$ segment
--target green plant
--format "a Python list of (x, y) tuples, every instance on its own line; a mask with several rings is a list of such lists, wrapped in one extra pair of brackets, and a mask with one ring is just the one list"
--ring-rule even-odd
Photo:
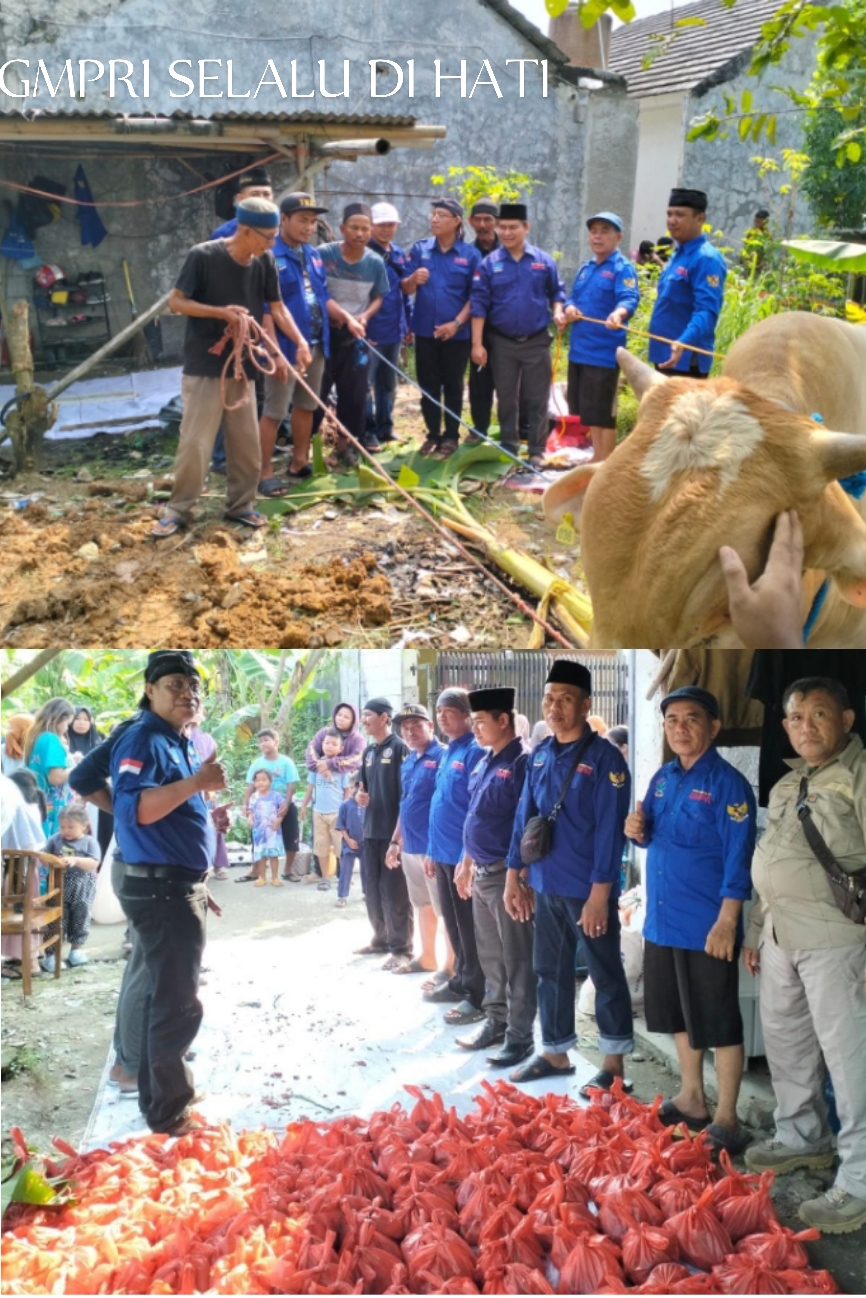
[(434, 175), (430, 177), (432, 185), (446, 187), (458, 198), (467, 213), (473, 204), (484, 196), (498, 203), (516, 201), (522, 196), (529, 196), (540, 182), (528, 175), (512, 169), (502, 170), (488, 164), (483, 166), (448, 167), (447, 175)]
[(9, 1057), (4, 1059), (2, 1070), (2, 1080), (7, 1081), (26, 1074), (38, 1082), (44, 1079), (45, 1071), (45, 1058), (37, 1048), (25, 1044), (12, 1050)]

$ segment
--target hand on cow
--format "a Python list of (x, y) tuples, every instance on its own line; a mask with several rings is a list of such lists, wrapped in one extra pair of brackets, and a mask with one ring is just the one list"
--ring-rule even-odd
[(626, 818), (624, 830), (626, 837), (640, 844), (644, 843), (646, 839), (646, 820), (641, 801), (638, 801), (633, 812)]
[(742, 952), (744, 964), (750, 975), (755, 976), (760, 972), (760, 954), (757, 948), (743, 947)]
[(676, 342), (671, 342), (671, 354), (668, 360), (659, 363), (658, 369), (662, 370), (673, 369), (677, 366), (685, 349), (682, 343)]
[(765, 569), (759, 578), (751, 586), (743, 563), (736, 551), (726, 546), (720, 549), (719, 556), (727, 588), (731, 621), (735, 631), (747, 648), (802, 648), (802, 574), (804, 547), (801, 525), (797, 513), (790, 511), (777, 516), (773, 540)]

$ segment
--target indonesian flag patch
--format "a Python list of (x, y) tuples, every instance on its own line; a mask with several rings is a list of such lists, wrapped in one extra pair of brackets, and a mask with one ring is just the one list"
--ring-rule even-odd
[(126, 773), (133, 775), (139, 775), (143, 767), (144, 763), (140, 761), (130, 758), (125, 758), (119, 763), (118, 772), (119, 775)]

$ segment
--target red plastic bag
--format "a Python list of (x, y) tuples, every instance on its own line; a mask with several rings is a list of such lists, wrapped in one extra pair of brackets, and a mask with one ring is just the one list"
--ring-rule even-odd
[(810, 1228), (796, 1233), (789, 1228), (779, 1225), (766, 1232), (752, 1234), (740, 1240), (736, 1246), (736, 1254), (750, 1256), (772, 1270), (779, 1270), (808, 1267), (809, 1261), (807, 1252), (803, 1246), (803, 1241), (813, 1241), (820, 1238), (820, 1231)]
[(683, 1258), (701, 1270), (708, 1271), (725, 1260), (726, 1255), (733, 1253), (733, 1244), (727, 1231), (709, 1207), (713, 1194), (713, 1187), (709, 1186), (693, 1206), (669, 1219), (666, 1224), (667, 1231), (677, 1240)]
[(784, 1280), (792, 1294), (834, 1294), (840, 1292), (837, 1282), (828, 1271), (811, 1269), (805, 1270), (786, 1270), (778, 1272), (779, 1278)]
[[(484, 1184), (476, 1184), (459, 1213), (459, 1230), (465, 1240), (471, 1245), (476, 1246), (479, 1242), (481, 1229), (490, 1218), (496, 1209), (499, 1200), (490, 1187)], [(517, 1212), (517, 1220), (512, 1222), (508, 1230), (512, 1229), (522, 1218), (522, 1214)]]
[(431, 1272), (423, 1271), (418, 1274), (417, 1281), (421, 1292), (445, 1295), (478, 1295), (480, 1291), (475, 1283), (467, 1277), (459, 1276), (444, 1281)]
[(409, 1267), (410, 1282), (416, 1284), (422, 1271), (431, 1272), (441, 1280), (448, 1280), (455, 1277), (464, 1277), (474, 1281), (476, 1277), (476, 1263), (474, 1255), (464, 1239), (440, 1220), (435, 1220), (420, 1227), (405, 1238), (401, 1246), (402, 1253)]
[(789, 1292), (788, 1286), (773, 1269), (767, 1267), (755, 1258), (735, 1254), (726, 1259), (724, 1263), (713, 1267), (712, 1274), (722, 1292), (737, 1294), (784, 1294)]
[(697, 1202), (706, 1187), (703, 1183), (692, 1177), (666, 1175), (649, 1189), (648, 1194), (651, 1199), (660, 1206), (666, 1219), (682, 1212)]
[(638, 1285), (646, 1281), (653, 1270), (661, 1264), (675, 1262), (679, 1255), (679, 1250), (676, 1240), (663, 1228), (645, 1223), (638, 1223), (627, 1231), (621, 1242), (623, 1265), (626, 1275)]
[(640, 1222), (660, 1226), (664, 1219), (661, 1209), (654, 1203), (644, 1191), (636, 1189), (623, 1189), (617, 1194), (601, 1196), (598, 1201), (600, 1226), (604, 1233), (618, 1242), (623, 1238), (630, 1227)]
[(520, 1263), (531, 1268), (543, 1266), (544, 1257), (543, 1248), (533, 1229), (529, 1217), (522, 1217), (520, 1223), (508, 1234), (499, 1238), (489, 1239), (482, 1243), (479, 1251), (478, 1264), (485, 1276), (492, 1270), (500, 1270), (509, 1264)]
[(488, 1273), (482, 1292), (486, 1294), (512, 1294), (551, 1295), (555, 1292), (542, 1271), (536, 1268), (530, 1268), (522, 1264), (517, 1263), (507, 1265), (500, 1270)]
[(606, 1282), (625, 1283), (620, 1263), (621, 1252), (614, 1243), (604, 1235), (588, 1235), (577, 1243), (560, 1270), (560, 1277), (557, 1292), (561, 1294), (593, 1294), (598, 1292), (601, 1285)]
[[(598, 1221), (585, 1209), (580, 1209), (590, 1217), (590, 1222), (580, 1222), (574, 1225), (559, 1222), (554, 1225), (549, 1240), (550, 1259), (553, 1265), (557, 1270), (561, 1270), (575, 1246), (588, 1235), (596, 1235), (598, 1231)], [(529, 1219), (534, 1229), (534, 1221), (531, 1213)]]
[[(719, 1219), (728, 1231), (732, 1240), (736, 1242), (746, 1236), (772, 1228), (777, 1222), (776, 1212), (769, 1192), (774, 1180), (774, 1174), (770, 1171), (762, 1174), (758, 1188), (748, 1189), (743, 1193), (737, 1193), (720, 1201), (716, 1198), (715, 1209)], [(718, 1191), (718, 1185), (714, 1188)]]
[(690, 1273), (687, 1267), (680, 1263), (663, 1262), (653, 1268), (640, 1288), (640, 1292), (667, 1294), (677, 1282), (688, 1278)]

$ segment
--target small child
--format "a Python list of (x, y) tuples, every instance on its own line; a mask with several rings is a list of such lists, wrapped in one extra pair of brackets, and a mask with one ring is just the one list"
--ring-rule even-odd
[(253, 780), (255, 791), (250, 799), (248, 821), (252, 829), (253, 857), (252, 873), (256, 876), (254, 887), (266, 887), (268, 867), (270, 866), (272, 886), (282, 886), (282, 881), (279, 877), (279, 865), (283, 852), (280, 813), (284, 800), (272, 788), (272, 780), (269, 772), (261, 769), (256, 771)]
[(68, 782), (70, 767), (51, 767), (46, 771), (45, 778), (47, 787), (44, 791), (46, 803), (46, 814), (43, 826), (43, 830), (47, 838), (58, 833), (60, 826), (60, 818), (65, 808), (73, 802), (74, 794)]
[(361, 788), (360, 780), (355, 779), (351, 787), (351, 793), (342, 804), (337, 814), (334, 829), (341, 834), (342, 841), (340, 859), (337, 908), (345, 908), (350, 890), (356, 857), (360, 862), (362, 890), (365, 894), (364, 825), (366, 808), (359, 805), (356, 797)]
[[(85, 806), (74, 803), (63, 807), (59, 814), (59, 831), (47, 840), (46, 851), (65, 860), (66, 866), (63, 882), (63, 934), (72, 946), (66, 962), (71, 968), (89, 963), (84, 949), (90, 932), (90, 917), (97, 886), (97, 872), (101, 858), (99, 844), (92, 834), (88, 812)], [(54, 973), (55, 959), (52, 953), (42, 961), (42, 968), (49, 973)]]
[[(318, 860), (322, 877), (318, 890), (329, 890), (331, 877), (336, 866), (332, 866), (332, 854), (335, 861), (339, 858), (342, 848), (341, 836), (336, 832), (335, 823), (337, 815), (354, 778), (351, 774), (328, 770), (324, 775), (313, 769), (308, 775), (308, 784), (300, 810), (302, 822), (308, 805), (313, 802), (313, 850)], [(338, 730), (328, 731), (322, 741), (323, 756), (326, 760), (340, 756), (343, 748), (343, 738)]]

